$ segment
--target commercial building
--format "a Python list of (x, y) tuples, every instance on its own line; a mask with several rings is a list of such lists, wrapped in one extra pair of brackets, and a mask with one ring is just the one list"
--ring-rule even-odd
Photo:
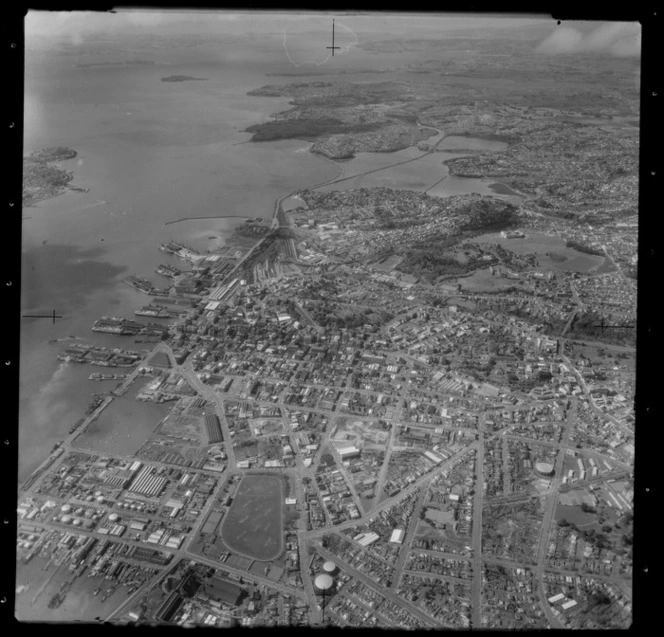
[(209, 445), (223, 441), (223, 437), (220, 422), (218, 416), (214, 414), (206, 414), (204, 418), (207, 436)]
[(368, 533), (362, 533), (354, 538), (361, 546), (365, 547), (371, 544), (379, 539), (379, 535), (373, 531)]
[(132, 546), (126, 555), (126, 557), (139, 561), (143, 561), (161, 565), (166, 565), (172, 560), (172, 553), (167, 553), (147, 547), (137, 546)]
[(155, 615), (155, 620), (162, 622), (168, 622), (172, 619), (184, 600), (181, 596), (178, 591), (173, 591), (167, 598)]
[(232, 583), (214, 576), (205, 585), (205, 593), (210, 598), (235, 607), (239, 602), (244, 592), (242, 588)]
[(160, 495), (167, 483), (167, 479), (156, 475), (152, 475), (153, 466), (145, 466), (136, 477), (129, 489), (129, 491), (151, 497), (155, 497)]
[(436, 464), (438, 464), (444, 459), (430, 450), (424, 450), (423, 454), (426, 458), (430, 460)]
[(360, 450), (353, 446), (345, 446), (347, 447), (342, 447), (337, 450), (342, 460), (358, 457), (360, 456)]

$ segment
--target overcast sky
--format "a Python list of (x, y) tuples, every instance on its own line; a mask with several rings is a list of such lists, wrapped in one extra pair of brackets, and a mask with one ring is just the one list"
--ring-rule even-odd
[(446, 14), (405, 14), (375, 13), (368, 15), (345, 13), (248, 12), (123, 10), (116, 13), (96, 12), (46, 12), (30, 11), (26, 17), (26, 39), (28, 43), (45, 43), (53, 39), (66, 39), (73, 44), (83, 44), (97, 37), (146, 34), (179, 35), (197, 34), (201, 35), (258, 33), (275, 34), (317, 26), (321, 19), (329, 19), (333, 16), (354, 32), (373, 37), (435, 37), (443, 33), (448, 37), (452, 35), (477, 36), (486, 29), (494, 31), (496, 37), (534, 38), (540, 40), (537, 51), (544, 54), (598, 52), (621, 57), (640, 55), (641, 26), (636, 23), (613, 23), (569, 22), (558, 25), (554, 20), (541, 15), (495, 16), (465, 16)]
[(278, 32), (283, 25), (302, 23), (325, 16), (341, 19), (359, 30), (370, 32), (400, 33), (404, 31), (446, 31), (459, 29), (518, 26), (537, 22), (554, 24), (553, 20), (544, 20), (540, 17), (464, 16), (455, 16), (447, 14), (403, 14), (377, 13), (369, 15), (322, 12), (315, 13), (271, 12), (236, 13), (215, 11), (155, 11), (133, 10), (129, 11), (119, 11), (115, 14), (98, 12), (52, 12), (30, 11), (26, 19), (26, 32), (34, 36), (61, 35), (76, 32), (81, 35), (91, 35), (118, 32), (140, 31), (147, 29), (166, 34), (194, 31), (205, 33), (239, 33), (245, 30), (256, 32)]

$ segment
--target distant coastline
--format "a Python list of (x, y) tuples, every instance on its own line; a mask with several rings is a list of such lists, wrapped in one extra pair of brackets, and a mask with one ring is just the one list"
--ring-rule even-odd
[(174, 82), (195, 81), (207, 81), (208, 78), (190, 76), (182, 75), (174, 75), (170, 76), (162, 77), (161, 80), (163, 82)]
[(97, 62), (83, 63), (77, 64), (75, 68), (103, 67), (112, 66), (130, 66), (137, 65), (141, 66), (146, 65), (156, 65), (157, 63), (153, 61), (148, 60), (134, 59), (135, 60), (116, 61), (118, 62), (112, 61)]

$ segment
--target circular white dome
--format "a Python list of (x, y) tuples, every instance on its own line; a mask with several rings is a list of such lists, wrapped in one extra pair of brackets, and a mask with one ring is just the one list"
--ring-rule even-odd
[(543, 475), (549, 476), (554, 474), (554, 467), (550, 463), (544, 462), (538, 462), (535, 467), (537, 472)]
[(314, 583), (316, 587), (320, 590), (327, 590), (331, 588), (333, 584), (333, 579), (327, 574), (319, 574), (315, 579)]

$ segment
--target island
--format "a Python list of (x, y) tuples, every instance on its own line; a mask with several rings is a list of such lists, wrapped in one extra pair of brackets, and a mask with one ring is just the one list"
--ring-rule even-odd
[(192, 76), (180, 75), (171, 75), (173, 76), (162, 77), (161, 80), (163, 82), (173, 82), (194, 81), (205, 81), (209, 78), (201, 78)]

